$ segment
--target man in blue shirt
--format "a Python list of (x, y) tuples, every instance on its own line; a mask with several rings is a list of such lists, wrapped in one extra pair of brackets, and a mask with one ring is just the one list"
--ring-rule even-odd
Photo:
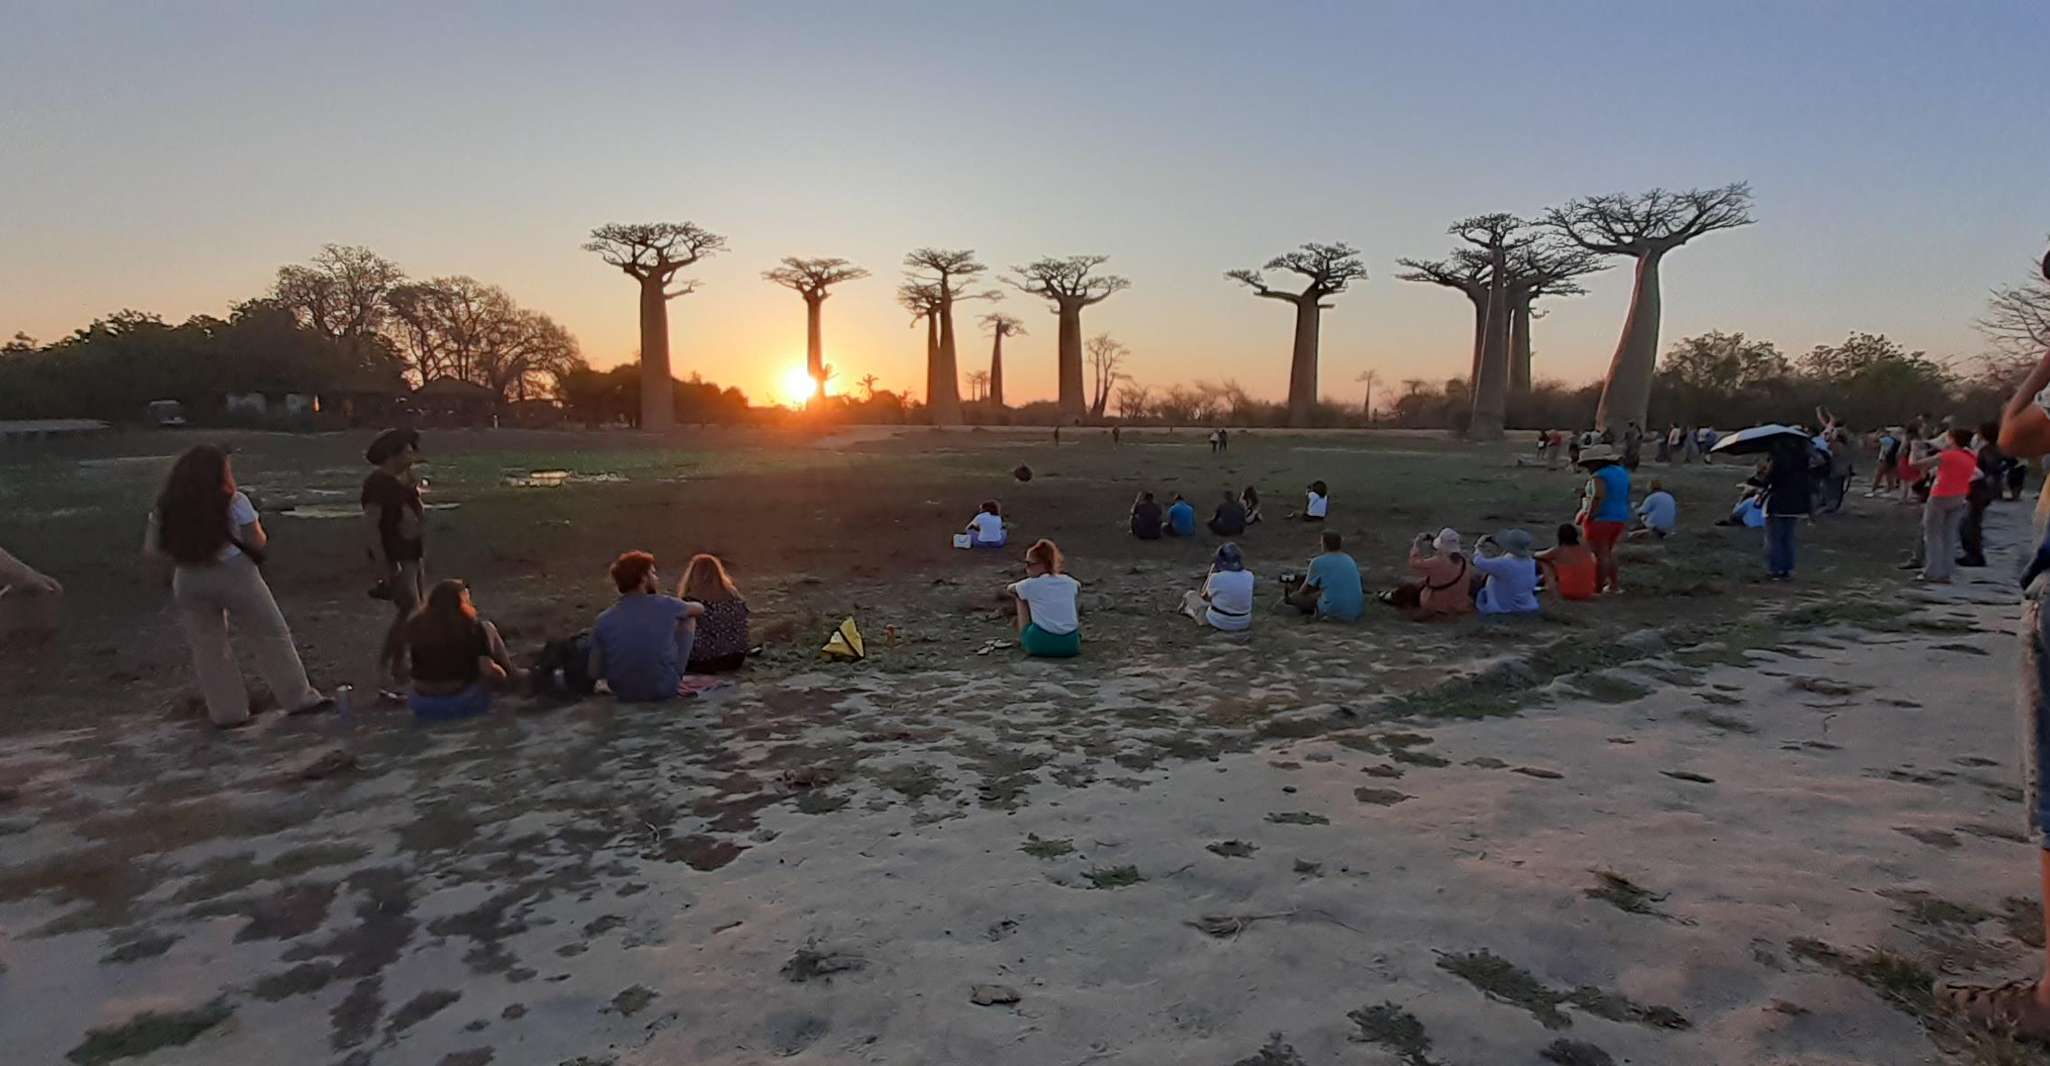
[(598, 617), (591, 634), (590, 676), (605, 680), (617, 699), (624, 701), (661, 701), (676, 697), (696, 635), (696, 619), (704, 613), (703, 605), (662, 594), (653, 555), (637, 550), (620, 555), (609, 570), (622, 597)]
[(1181, 496), (1177, 494), (1167, 512), (1168, 524), (1167, 532), (1174, 536), (1193, 536), (1196, 529), (1196, 513), (1194, 507)]
[(1322, 552), (1310, 562), (1307, 574), (1284, 594), (1286, 602), (1322, 620), (1350, 622), (1358, 620), (1363, 612), (1364, 594), (1360, 570), (1355, 560), (1342, 550), (1342, 537), (1335, 531), (1326, 531), (1321, 536)]

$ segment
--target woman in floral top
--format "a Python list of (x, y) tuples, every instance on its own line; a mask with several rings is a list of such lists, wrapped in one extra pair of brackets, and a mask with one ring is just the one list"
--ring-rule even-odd
[(719, 559), (713, 555), (700, 553), (691, 558), (679, 589), (679, 598), (703, 604), (705, 613), (697, 620), (696, 640), (686, 669), (688, 673), (703, 674), (731, 672), (743, 665), (749, 648), (749, 614), (747, 605)]

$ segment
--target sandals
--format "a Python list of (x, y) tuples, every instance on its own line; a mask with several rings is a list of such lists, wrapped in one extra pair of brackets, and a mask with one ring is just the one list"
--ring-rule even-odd
[(1983, 1027), (2020, 1038), (2050, 1043), (2050, 1009), (2036, 1001), (2037, 978), (2025, 978), (1994, 986), (1958, 984), (1938, 980), (1931, 991), (1939, 1004), (1962, 1017)]

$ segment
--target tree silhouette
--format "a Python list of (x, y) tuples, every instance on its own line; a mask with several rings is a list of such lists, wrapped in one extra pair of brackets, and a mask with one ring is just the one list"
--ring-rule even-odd
[[(1289, 389), (1289, 421), (1292, 426), (1308, 426), (1317, 400), (1318, 350), (1321, 311), (1333, 307), (1321, 301), (1344, 292), (1351, 282), (1368, 277), (1357, 250), (1344, 243), (1327, 244), (1305, 243), (1298, 249), (1270, 259), (1260, 270), (1243, 269), (1226, 272), (1226, 277), (1250, 287), (1257, 296), (1291, 302), (1297, 310)], [(1295, 293), (1268, 287), (1262, 272), (1278, 270), (1293, 273), (1304, 279), (1304, 287)]]
[(360, 343), (375, 335), (384, 327), (389, 311), (388, 294), (406, 279), (402, 268), (365, 247), (328, 244), (307, 265), (291, 265), (279, 268), (271, 296), (310, 329), (329, 340)]
[(1597, 255), (1559, 242), (1540, 242), (1524, 249), (1510, 261), (1506, 288), (1509, 306), (1509, 391), (1511, 396), (1520, 398), (1529, 395), (1533, 383), (1531, 333), (1534, 302), (1542, 297), (1583, 295), (1587, 292), (1574, 279), (1604, 269)]
[(857, 383), (864, 391), (864, 397), (866, 401), (873, 402), (875, 398), (877, 389), (880, 379), (877, 375), (870, 373), (860, 378)]
[(952, 316), (953, 304), (962, 299), (1000, 298), (994, 290), (972, 293), (964, 292), (961, 287), (988, 268), (974, 259), (974, 251), (922, 248), (906, 254), (903, 262), (909, 284), (928, 288), (933, 307), (926, 313), (930, 332), (927, 391), (927, 411), (933, 425), (958, 424), (961, 420), (955, 335)]
[(1645, 420), (1656, 365), (1661, 307), (1659, 268), (1665, 254), (1705, 234), (1750, 224), (1752, 196), (1748, 183), (1740, 181), (1719, 187), (1676, 192), (1658, 189), (1635, 195), (1620, 193), (1577, 199), (1547, 212), (1542, 223), (1582, 249), (1602, 256), (1628, 256), (1637, 260), (1631, 303), (1605, 382), (1596, 420), (1602, 429)]
[[(1080, 317), (1081, 309), (1103, 301), (1114, 293), (1130, 287), (1130, 281), (1122, 276), (1093, 273), (1109, 257), (1100, 255), (1080, 255), (1063, 258), (1048, 257), (1014, 268), (1009, 283), (1022, 291), (1048, 300), (1058, 317), (1058, 412), (1067, 419), (1083, 415), (1085, 402), (1082, 369), (1083, 344)], [(1100, 418), (1104, 402), (1100, 398), (1092, 405)]]
[(987, 397), (991, 376), (988, 370), (974, 370), (964, 376), (969, 386), (971, 402), (980, 402)]
[(1115, 384), (1125, 376), (1119, 371), (1123, 361), (1130, 353), (1129, 348), (1106, 332), (1091, 338), (1087, 344), (1088, 357), (1094, 374), (1094, 395), (1089, 407), (1089, 416), (1095, 419), (1102, 419)]
[[(941, 356), (938, 325), (941, 302), (937, 286), (907, 281), (898, 288), (898, 302), (911, 313), (913, 326), (922, 320), (926, 328), (927, 385), (928, 407), (939, 390), (940, 380), (937, 376)], [(958, 421), (958, 391), (954, 391), (956, 419)], [(951, 376), (944, 380), (952, 382)]]
[(1398, 265), (1407, 268), (1407, 272), (1395, 276), (1400, 280), (1434, 284), (1461, 292), (1470, 300), (1474, 311), (1473, 344), (1468, 378), (1469, 384), (1478, 377), (1486, 332), (1491, 278), (1491, 266), (1488, 258), (1472, 249), (1457, 249), (1448, 258), (1435, 260), (1397, 259)]
[(1974, 323), (1992, 342), (1997, 349), (2018, 356), (2034, 356), (2050, 345), (2050, 257), (2046, 257), (2040, 271), (2032, 269), (2030, 276), (2023, 284), (1996, 288), (1989, 293), (1987, 312)]
[(688, 279), (671, 287), (672, 278), (680, 271), (725, 248), (725, 239), (690, 222), (609, 224), (593, 229), (590, 240), (581, 246), (636, 280), (639, 286), (642, 429), (664, 430), (674, 425), (674, 387), (670, 364), (667, 301), (696, 291), (697, 283)]
[(1473, 381), (1473, 411), (1468, 433), (1475, 440), (1499, 440), (1504, 432), (1509, 373), (1509, 316), (1508, 279), (1510, 258), (1523, 252), (1536, 239), (1526, 231), (1525, 221), (1507, 213), (1494, 213), (1458, 220), (1447, 230), (1471, 246), (1488, 264), (1488, 304), (1483, 326), (1480, 363)]
[(830, 295), (829, 288), (840, 283), (869, 277), (869, 272), (840, 258), (806, 258), (784, 257), (780, 266), (764, 272), (762, 276), (766, 280), (793, 290), (803, 297), (807, 310), (807, 373), (815, 382), (814, 400), (822, 400), (825, 395), (826, 376), (823, 355), (821, 313), (823, 301)]
[(1002, 351), (1003, 341), (1006, 336), (1024, 336), (1027, 331), (1020, 320), (1000, 312), (991, 312), (981, 317), (980, 322), (991, 334), (993, 339), (992, 355), (988, 375), (988, 401), (997, 408), (1005, 408)]

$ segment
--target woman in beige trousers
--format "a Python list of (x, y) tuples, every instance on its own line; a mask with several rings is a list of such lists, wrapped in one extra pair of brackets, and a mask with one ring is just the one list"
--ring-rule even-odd
[(267, 539), (255, 509), (245, 494), (237, 490), (226, 453), (216, 446), (200, 445), (189, 450), (176, 461), (150, 517), (144, 547), (146, 555), (173, 563), (172, 594), (191, 649), (195, 674), (213, 724), (224, 728), (244, 724), (251, 718), (248, 696), (229, 636), (229, 621), (255, 658), (258, 671), (281, 706), (295, 714), (324, 708), (330, 702), (311, 686), (285, 621), (258, 567)]

